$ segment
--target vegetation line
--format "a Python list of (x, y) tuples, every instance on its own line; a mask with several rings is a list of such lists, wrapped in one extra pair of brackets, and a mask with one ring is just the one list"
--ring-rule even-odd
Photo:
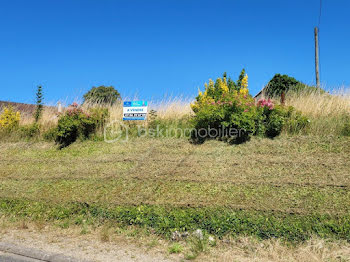
[(73, 202), (56, 205), (35, 201), (31, 201), (23, 199), (18, 199), (0, 198), (0, 212), (17, 219), (21, 219), (25, 218), (34, 220), (43, 219), (49, 221), (64, 221), (68, 220), (72, 224), (80, 224), (82, 217), (90, 223), (96, 223), (113, 222), (126, 225), (135, 225), (152, 228), (159, 234), (168, 236), (176, 230), (181, 231), (191, 231), (199, 228), (217, 236), (222, 237), (226, 235), (238, 236), (239, 235), (251, 235), (263, 239), (279, 237), (292, 242), (306, 240), (314, 236), (342, 239), (350, 240), (350, 215), (337, 216), (325, 214), (311, 214), (305, 215), (270, 212), (235, 210), (228, 208), (212, 208), (170, 207), (142, 205), (138, 206), (123, 206), (107, 207), (95, 204)]

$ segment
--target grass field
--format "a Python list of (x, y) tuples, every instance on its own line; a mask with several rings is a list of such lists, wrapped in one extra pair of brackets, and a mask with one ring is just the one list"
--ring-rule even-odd
[[(282, 135), (274, 139), (254, 137), (247, 143), (234, 145), (212, 140), (200, 145), (191, 144), (186, 138), (162, 138), (138, 137), (136, 124), (132, 122), (124, 123), (129, 129), (129, 140), (107, 143), (100, 140), (104, 130), (99, 130), (89, 140), (76, 142), (61, 150), (52, 142), (45, 142), (44, 134), (48, 128), (57, 125), (58, 116), (46, 110), (40, 122), (40, 133), (35, 136), (26, 136), (18, 131), (0, 134), (0, 237), (2, 228), (38, 228), (40, 235), (44, 226), (76, 231), (82, 236), (89, 233), (103, 242), (110, 238), (110, 232), (122, 232), (123, 237), (131, 235), (140, 242), (145, 241), (152, 243), (159, 238), (168, 243), (164, 249), (169, 253), (182, 253), (183, 258), (212, 261), (350, 261), (350, 135), (349, 94), (344, 92), (339, 95), (319, 94), (287, 95), (286, 105), (292, 105), (310, 120), (310, 125), (296, 133), (283, 130)], [(190, 108), (188, 99), (179, 98), (151, 104), (150, 108), (157, 112), (141, 125), (152, 128), (155, 124), (167, 130), (192, 128), (190, 119), (193, 114)], [(192, 232), (201, 228), (204, 233), (204, 242), (191, 237), (175, 242), (171, 241), (174, 232)], [(108, 108), (110, 114), (107, 123), (121, 120), (122, 108), (120, 103)], [(209, 236), (217, 239), (217, 246), (210, 253), (204, 252), (209, 244)], [(34, 122), (32, 118), (21, 118), (21, 127)], [(85, 110), (96, 105), (82, 105)]]
[(87, 219), (93, 223), (97, 221), (115, 221), (119, 223), (132, 224), (153, 228), (158, 233), (169, 236), (173, 230), (191, 230), (201, 228), (212, 234), (219, 236), (230, 235), (252, 235), (261, 238), (281, 237), (292, 241), (306, 240), (312, 235), (350, 240), (350, 176), (350, 139), (345, 137), (283, 136), (274, 140), (254, 138), (251, 142), (236, 146), (230, 146), (222, 142), (210, 141), (202, 145), (193, 145), (182, 139), (157, 139), (135, 138), (126, 143), (118, 142), (110, 144), (103, 142), (92, 142), (76, 143), (60, 151), (51, 142), (28, 143), (24, 142), (0, 144), (0, 212), (15, 219), (24, 218), (32, 220), (43, 219), (49, 221), (57, 221), (66, 225), (78, 224)]

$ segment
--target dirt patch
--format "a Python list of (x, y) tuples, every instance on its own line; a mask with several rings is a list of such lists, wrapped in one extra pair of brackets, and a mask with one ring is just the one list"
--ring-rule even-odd
[(123, 261), (128, 262), (135, 261), (150, 262), (157, 261), (162, 262), (179, 261), (179, 259), (170, 256), (156, 248), (149, 250), (145, 245), (144, 247), (130, 241), (121, 237), (115, 238), (113, 240), (103, 242), (98, 238), (99, 234), (91, 234), (81, 235), (75, 229), (63, 230), (61, 229), (55, 230), (51, 228), (46, 228), (42, 230), (29, 229), (9, 229), (1, 231), (0, 240), (4, 242), (16, 244), (30, 248), (37, 249), (52, 253), (59, 253), (79, 259), (84, 259), (90, 261), (112, 262), (117, 261)]

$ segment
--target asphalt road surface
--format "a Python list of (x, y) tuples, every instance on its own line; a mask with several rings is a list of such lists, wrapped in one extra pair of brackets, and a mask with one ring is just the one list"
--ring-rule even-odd
[(47, 253), (39, 250), (34, 249), (8, 243), (0, 242), (0, 262), (88, 262), (86, 261), (78, 260), (74, 258), (60, 254)]

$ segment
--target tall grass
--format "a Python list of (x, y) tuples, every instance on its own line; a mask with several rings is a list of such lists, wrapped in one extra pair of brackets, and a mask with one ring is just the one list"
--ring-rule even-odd
[[(190, 104), (192, 99), (181, 97), (176, 98), (168, 98), (158, 101), (149, 101), (149, 111), (154, 110), (156, 114), (158, 119), (165, 120), (172, 120), (174, 121), (180, 119), (185, 116), (192, 114), (192, 109), (191, 111)], [(110, 115), (110, 121), (121, 120), (123, 113), (123, 103), (115, 103), (114, 105), (108, 106), (109, 111)], [(85, 105), (88, 107), (93, 107), (97, 105)]]
[(308, 133), (314, 135), (344, 135), (346, 127), (350, 122), (350, 90), (343, 89), (330, 92), (331, 93), (317, 93), (319, 92), (286, 94), (286, 104), (294, 107), (310, 119), (310, 125)]
[[(304, 115), (310, 119), (310, 126), (303, 132), (312, 135), (319, 135), (323, 136), (330, 135), (350, 135), (350, 89), (343, 89), (326, 93), (309, 92), (307, 93), (288, 93), (286, 96), (286, 105), (294, 107)], [(169, 127), (187, 127), (189, 117), (194, 114), (189, 106), (193, 99), (179, 96), (181, 97), (166, 98), (159, 101), (149, 101), (149, 112), (153, 111), (149, 119), (156, 119), (158, 124)], [(39, 123), (43, 131), (47, 130), (51, 127), (57, 125), (59, 115), (54, 107), (44, 107), (43, 114)], [(121, 102), (108, 106), (109, 114), (109, 118), (108, 122), (113, 122), (117, 120), (122, 120), (123, 112), (123, 105)], [(23, 114), (21, 118), (20, 125), (31, 125), (34, 121), (34, 117), (30, 114)], [(92, 107), (98, 107), (98, 104), (92, 104), (84, 103), (83, 108), (87, 110)], [(150, 121), (137, 122), (137, 124), (148, 126)], [(131, 126), (136, 124), (128, 122)], [(278, 98), (274, 100), (277, 102)]]

